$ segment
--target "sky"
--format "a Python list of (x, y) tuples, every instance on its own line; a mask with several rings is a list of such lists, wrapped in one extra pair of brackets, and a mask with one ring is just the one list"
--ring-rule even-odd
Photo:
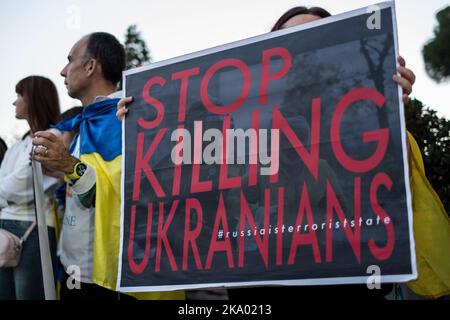
[[(15, 110), (12, 104), (16, 97), (15, 84), (28, 75), (41, 75), (49, 78), (57, 85), (62, 111), (81, 103), (68, 97), (60, 72), (67, 62), (67, 56), (73, 44), (84, 35), (96, 31), (105, 31), (113, 34), (123, 43), (126, 28), (131, 24), (136, 24), (149, 48), (154, 62), (159, 61), (262, 34), (268, 32), (279, 16), (292, 7), (297, 5), (320, 6), (335, 14), (371, 5), (381, 1), (365, 0), (347, 0), (343, 1), (329, 0), (220, 0), (126, 0), (91, 1), (83, 0), (41, 0), (37, 1), (21, 0), (3, 0), (0, 13), (0, 38), (3, 42), (0, 53), (0, 111), (0, 135), (9, 145), (28, 130), (26, 121), (15, 119)], [(449, 0), (396, 0), (400, 54), (407, 60), (407, 67), (413, 70), (417, 77), (412, 96), (418, 98), (428, 106), (438, 111), (438, 115), (450, 118), (450, 82), (437, 84), (426, 75), (421, 52), (423, 45), (433, 37), (433, 31), (437, 24), (434, 14), (450, 4)]]

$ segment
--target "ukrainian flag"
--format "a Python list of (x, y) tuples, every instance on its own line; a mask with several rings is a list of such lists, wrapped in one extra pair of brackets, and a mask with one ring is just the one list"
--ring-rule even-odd
[(450, 220), (438, 196), (433, 189), (426, 177), (420, 150), (416, 142), (410, 133), (408, 133), (408, 138), (410, 149), (410, 170), (411, 190), (413, 199), (413, 226), (416, 248), (416, 258), (417, 262), (418, 278), (414, 281), (407, 284), (415, 293), (425, 297), (436, 298), (450, 294)]
[[(118, 99), (108, 99), (103, 101), (94, 103), (84, 108), (83, 112), (55, 126), (62, 131), (72, 131), (79, 128), (80, 138), (80, 160), (86, 163), (96, 170), (95, 221), (93, 269), (92, 280), (98, 285), (115, 291), (117, 282), (120, 240), (121, 179), (122, 149), (122, 124), (116, 117)], [(140, 299), (168, 300), (185, 298), (183, 290), (172, 292), (158, 292), (131, 294)]]

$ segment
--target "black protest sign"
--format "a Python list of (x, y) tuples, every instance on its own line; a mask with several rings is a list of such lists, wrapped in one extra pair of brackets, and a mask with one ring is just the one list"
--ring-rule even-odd
[(396, 35), (393, 9), (390, 4), (382, 4), (378, 13), (379, 25), (372, 28), (368, 22), (371, 14), (364, 9), (197, 53), (125, 72), (125, 95), (135, 97), (125, 122), (122, 229), (119, 288), (124, 291), (140, 291), (224, 286), (274, 284), (365, 283), (372, 270), (378, 270), (383, 280), (391, 282), (412, 279), (415, 274), (405, 130), (400, 90), (391, 78), (396, 72)]

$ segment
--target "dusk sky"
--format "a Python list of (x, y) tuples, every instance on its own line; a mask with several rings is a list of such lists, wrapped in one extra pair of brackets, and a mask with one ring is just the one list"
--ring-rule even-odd
[[(50, 78), (57, 86), (63, 111), (81, 103), (68, 97), (60, 72), (67, 62), (67, 56), (73, 44), (83, 35), (96, 31), (105, 31), (113, 34), (123, 43), (126, 29), (131, 24), (137, 24), (155, 62), (268, 32), (278, 17), (290, 8), (297, 5), (320, 6), (335, 14), (377, 3), (377, 1), (355, 0), (336, 1), (330, 0), (301, 1), (297, 0), (231, 0), (225, 1), (207, 0), (125, 1), (111, 0), (107, 1), (67, 0), (54, 1), (46, 0), (36, 1), (8, 0), (2, 2), (2, 9), (0, 13), (0, 30), (3, 43), (1, 52), (0, 67), (2, 74), (0, 81), (0, 106), (2, 111), (0, 121), (0, 136), (10, 144), (28, 129), (25, 121), (16, 120), (13, 102), (16, 96), (15, 85), (21, 79), (30, 75), (41, 75)], [(433, 30), (437, 24), (435, 17), (436, 12), (450, 4), (447, 0), (396, 0), (400, 53), (405, 57), (408, 67), (414, 71), (417, 77), (413, 95), (429, 106), (438, 111), (439, 115), (450, 118), (450, 82), (439, 84), (434, 82), (426, 75), (421, 51), (424, 44), (433, 37)]]

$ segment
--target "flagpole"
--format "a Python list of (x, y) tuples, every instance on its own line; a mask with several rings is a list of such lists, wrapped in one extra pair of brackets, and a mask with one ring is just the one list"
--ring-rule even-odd
[(49, 243), (46, 215), (44, 208), (45, 194), (44, 196), (42, 169), (41, 164), (36, 161), (32, 161), (33, 184), (36, 219), (38, 228), (38, 236), (42, 270), (42, 274), (45, 297), (46, 300), (56, 300), (55, 283)]

